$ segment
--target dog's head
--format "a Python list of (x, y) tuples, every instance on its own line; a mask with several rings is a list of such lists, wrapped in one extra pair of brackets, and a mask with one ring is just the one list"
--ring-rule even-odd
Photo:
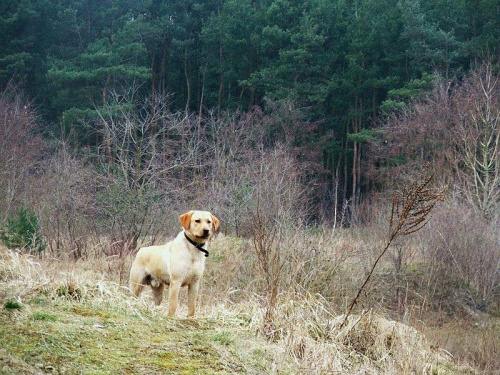
[(181, 215), (180, 215), (179, 219), (182, 226), (187, 234), (189, 234), (191, 238), (198, 242), (206, 242), (211, 236), (217, 230), (219, 226), (219, 220), (214, 215), (207, 211), (190, 211), (186, 213)]

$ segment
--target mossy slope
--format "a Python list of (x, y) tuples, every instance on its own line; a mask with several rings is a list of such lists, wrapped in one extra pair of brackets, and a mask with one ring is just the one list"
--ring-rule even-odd
[(149, 319), (143, 315), (132, 314), (124, 310), (87, 303), (81, 303), (60, 298), (55, 300), (38, 295), (24, 302), (21, 309), (12, 310), (3, 307), (0, 316), (0, 369), (3, 374), (22, 373), (46, 373), (139, 374), (213, 374), (236, 373), (261, 373), (266, 367), (262, 349), (255, 349), (255, 337), (240, 327), (220, 326), (215, 319), (173, 319), (156, 317)]

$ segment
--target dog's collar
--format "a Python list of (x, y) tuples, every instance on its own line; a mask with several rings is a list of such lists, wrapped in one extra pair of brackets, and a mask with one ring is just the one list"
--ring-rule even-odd
[(209, 255), (209, 251), (203, 248), (204, 243), (202, 244), (197, 243), (187, 236), (187, 235), (184, 231), (184, 234), (187, 240), (193, 245), (200, 251), (204, 253), (205, 257), (208, 257)]

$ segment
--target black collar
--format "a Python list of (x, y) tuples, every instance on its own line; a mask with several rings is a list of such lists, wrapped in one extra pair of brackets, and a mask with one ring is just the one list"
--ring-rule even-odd
[(197, 248), (197, 249), (205, 254), (205, 257), (207, 257), (209, 256), (209, 252), (205, 249), (203, 247), (204, 243), (202, 244), (197, 243), (187, 236), (187, 235), (184, 231), (184, 234), (186, 238), (188, 241), (189, 242)]

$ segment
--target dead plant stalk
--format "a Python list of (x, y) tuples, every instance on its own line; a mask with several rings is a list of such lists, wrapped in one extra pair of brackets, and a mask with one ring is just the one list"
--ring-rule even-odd
[(431, 175), (425, 178), (421, 176), (408, 187), (404, 186), (401, 193), (394, 193), (392, 201), (391, 213), (389, 223), (389, 230), (388, 239), (386, 245), (373, 264), (366, 278), (351, 303), (341, 326), (341, 328), (345, 326), (354, 307), (357, 303), (363, 291), (366, 287), (373, 274), (376, 267), (395, 239), (400, 236), (404, 236), (412, 234), (422, 229), (428, 221), (428, 216), (437, 202), (444, 200), (444, 188), (437, 189), (428, 187), (434, 176)]

